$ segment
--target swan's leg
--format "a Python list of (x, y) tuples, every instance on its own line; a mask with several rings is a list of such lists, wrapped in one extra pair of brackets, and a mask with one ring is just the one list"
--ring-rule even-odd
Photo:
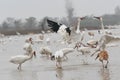
[(105, 67), (106, 69), (109, 62), (107, 59), (107, 63), (106, 63)]

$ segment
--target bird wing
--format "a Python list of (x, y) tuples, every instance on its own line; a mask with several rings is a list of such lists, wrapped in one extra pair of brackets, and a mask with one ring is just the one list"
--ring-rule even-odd
[(96, 53), (100, 51), (100, 49), (105, 49), (107, 44), (120, 41), (120, 36), (108, 35), (103, 35), (100, 40), (99, 42), (101, 42), (99, 44), (101, 45), (99, 46), (98, 47), (95, 51), (91, 56), (92, 56)]
[(106, 41), (105, 43), (107, 44), (110, 43), (116, 42), (120, 41), (120, 36), (108, 35), (103, 36), (105, 37)]
[(72, 48), (64, 48), (60, 50), (63, 52), (64, 56), (65, 55), (69, 53), (74, 51), (74, 49)]
[(55, 32), (57, 32), (60, 26), (58, 23), (47, 19), (48, 26), (52, 28), (51, 29)]
[(29, 58), (29, 56), (25, 55), (19, 55), (11, 57), (10, 62), (17, 64), (24, 62), (25, 60)]
[(55, 58), (62, 57), (63, 57), (63, 53), (60, 49), (59, 51), (56, 51), (54, 55), (55, 55)]

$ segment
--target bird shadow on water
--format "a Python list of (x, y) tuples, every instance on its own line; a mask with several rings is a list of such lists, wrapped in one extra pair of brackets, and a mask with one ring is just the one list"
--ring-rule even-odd
[(101, 68), (100, 71), (100, 75), (102, 80), (110, 80), (110, 74), (109, 69), (105, 68)]

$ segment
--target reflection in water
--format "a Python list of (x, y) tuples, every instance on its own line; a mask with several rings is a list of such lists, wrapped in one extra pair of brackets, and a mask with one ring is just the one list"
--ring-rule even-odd
[(62, 69), (56, 69), (56, 77), (60, 80), (62, 80), (63, 74)]
[(11, 74), (11, 79), (9, 80), (39, 80), (36, 72), (34, 71), (12, 71)]
[(99, 70), (101, 71), (100, 72), (102, 80), (110, 80), (110, 76), (109, 69), (103, 68)]

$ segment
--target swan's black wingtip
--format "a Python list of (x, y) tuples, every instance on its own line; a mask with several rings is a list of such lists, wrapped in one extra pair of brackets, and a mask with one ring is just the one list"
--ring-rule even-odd
[(51, 29), (52, 31), (57, 32), (59, 29), (60, 26), (62, 26), (57, 23), (57, 22), (47, 19), (48, 26), (52, 28)]

